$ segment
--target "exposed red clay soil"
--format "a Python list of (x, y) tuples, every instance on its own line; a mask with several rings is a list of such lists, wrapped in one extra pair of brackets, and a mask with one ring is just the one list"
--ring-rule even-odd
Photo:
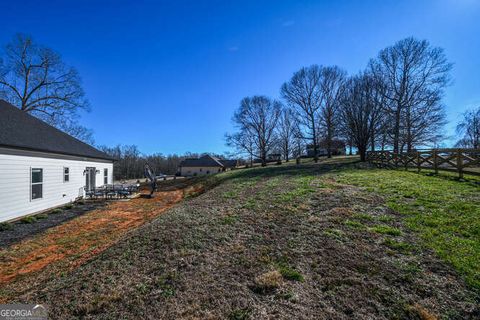
[(182, 190), (158, 191), (153, 199), (138, 198), (127, 202), (115, 202), (110, 204), (105, 208), (94, 210), (58, 226), (54, 227), (35, 237), (21, 242), (0, 251), (0, 287), (8, 284), (23, 276), (35, 274), (49, 266), (60, 272), (70, 270), (84, 263), (115, 243), (129, 231), (153, 219), (183, 199), (187, 194), (202, 192), (202, 186), (191, 186)]

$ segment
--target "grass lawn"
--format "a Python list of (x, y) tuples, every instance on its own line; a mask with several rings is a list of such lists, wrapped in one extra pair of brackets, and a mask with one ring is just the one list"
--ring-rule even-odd
[[(205, 193), (187, 198), (154, 219), (127, 234), (115, 244), (82, 265), (58, 275), (41, 276), (43, 271), (22, 280), (28, 287), (8, 301), (31, 301), (48, 304), (58, 318), (241, 319), (480, 319), (479, 264), (479, 186), (472, 182), (460, 182), (447, 177), (439, 177), (400, 171), (371, 169), (350, 157), (323, 160), (318, 165), (308, 160), (298, 166), (293, 163), (225, 172), (201, 181)], [(5, 296), (10, 297), (16, 292), (15, 283), (1, 289)]]
[(349, 169), (336, 175), (336, 180), (341, 183), (357, 185), (363, 187), (370, 192), (376, 192), (385, 197), (388, 206), (404, 215), (407, 226), (417, 232), (422, 239), (424, 245), (434, 250), (441, 258), (450, 263), (461, 273), (472, 286), (480, 290), (480, 186), (475, 178), (471, 177), (469, 182), (460, 182), (453, 179), (451, 174), (437, 176), (399, 170), (385, 170), (381, 169), (367, 170)]

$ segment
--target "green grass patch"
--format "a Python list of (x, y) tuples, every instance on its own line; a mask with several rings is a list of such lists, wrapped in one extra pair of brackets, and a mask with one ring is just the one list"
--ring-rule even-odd
[(250, 209), (255, 209), (257, 205), (256, 200), (254, 199), (249, 199), (243, 204), (243, 208)]
[(379, 216), (378, 220), (381, 222), (387, 223), (392, 221), (394, 220), (393, 217), (386, 215), (382, 215), (380, 216)]
[(390, 238), (388, 238), (383, 241), (383, 244), (393, 250), (395, 250), (404, 253), (408, 253), (412, 251), (414, 247), (410, 244), (402, 241), (398, 241)]
[(344, 221), (344, 224), (349, 227), (353, 228), (358, 229), (364, 228), (364, 226), (361, 222), (353, 220), (348, 219)]
[(278, 270), (284, 278), (288, 280), (295, 281), (303, 282), (304, 280), (304, 278), (302, 274), (293, 268), (287, 265), (281, 264), (278, 266)]
[(234, 191), (228, 191), (223, 193), (223, 197), (229, 199), (233, 199), (237, 198), (237, 193)]
[(228, 317), (229, 320), (245, 320), (250, 318), (251, 310), (248, 308), (244, 308), (242, 309), (236, 309), (231, 312)]
[(369, 229), (372, 231), (381, 234), (386, 234), (388, 235), (397, 236), (401, 235), (401, 231), (399, 229), (386, 225), (376, 225)]
[(326, 236), (340, 241), (344, 239), (345, 235), (344, 232), (338, 229), (329, 228), (322, 232)]
[[(375, 192), (385, 197), (388, 206), (404, 215), (407, 226), (418, 233), (424, 245), (434, 250), (440, 257), (454, 266), (465, 278), (470, 285), (480, 289), (480, 233), (480, 186), (474, 181), (459, 181), (449, 174), (433, 175), (422, 173), (420, 174), (402, 170), (372, 169), (347, 169), (337, 174), (335, 178), (341, 183), (363, 187), (368, 191)], [(386, 217), (379, 221), (388, 222)], [(377, 227), (376, 231), (383, 231)]]
[(234, 215), (229, 215), (222, 218), (221, 223), (225, 225), (231, 225), (235, 223), (238, 219), (238, 217)]

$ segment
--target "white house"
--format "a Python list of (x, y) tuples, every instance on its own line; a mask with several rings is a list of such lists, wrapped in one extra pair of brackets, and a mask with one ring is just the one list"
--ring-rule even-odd
[(237, 167), (237, 160), (229, 160), (219, 159), (215, 157), (209, 155), (205, 155), (199, 158), (192, 158), (186, 159), (181, 162), (179, 166), (179, 171), (181, 176), (194, 176), (207, 175), (217, 173), (231, 169)]
[(106, 154), (86, 144), (26, 113), (0, 99), (0, 222), (11, 220), (66, 204), (84, 196), (85, 191), (106, 184), (111, 184), (113, 175), (113, 159)]

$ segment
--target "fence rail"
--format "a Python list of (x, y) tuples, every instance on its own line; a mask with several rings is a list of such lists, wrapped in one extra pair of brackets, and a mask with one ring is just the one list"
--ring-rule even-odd
[(395, 153), (392, 151), (373, 151), (367, 152), (367, 161), (381, 167), (395, 167), (416, 168), (419, 172), (423, 169), (433, 169), (437, 174), (439, 170), (457, 172), (460, 178), (465, 174), (477, 175), (480, 176), (480, 149), (430, 149), (426, 150), (418, 150), (406, 153)]

